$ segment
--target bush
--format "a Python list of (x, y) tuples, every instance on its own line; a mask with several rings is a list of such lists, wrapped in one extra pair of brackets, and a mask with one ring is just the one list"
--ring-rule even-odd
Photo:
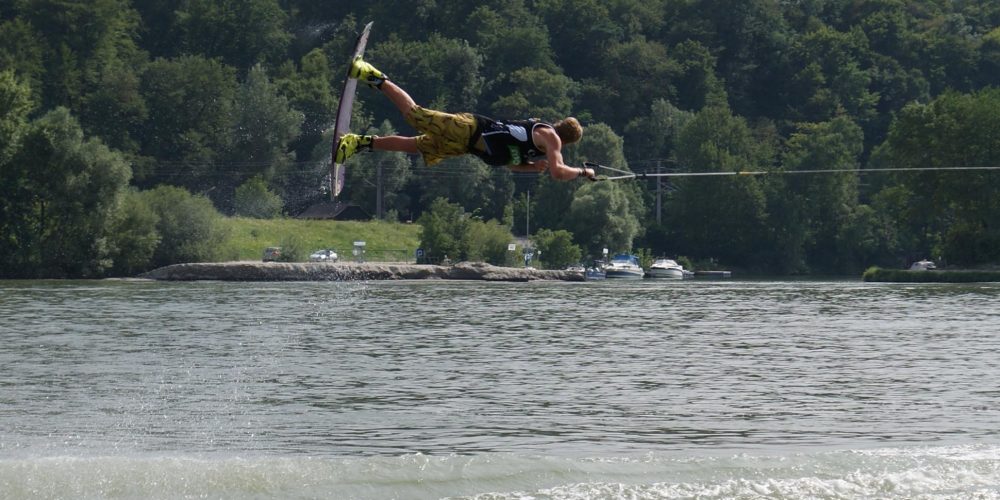
[(447, 256), (453, 260), (478, 260), (497, 265), (509, 264), (511, 257), (506, 249), (512, 239), (509, 227), (496, 221), (484, 222), (470, 219), (461, 206), (447, 202), (445, 198), (438, 198), (433, 202), (429, 211), (424, 213), (417, 222), (421, 225), (421, 245), (430, 261), (435, 262)]
[(867, 282), (891, 282), (924, 283), (934, 282), (949, 283), (994, 282), (1000, 282), (1000, 272), (994, 271), (944, 271), (940, 270), (928, 271), (914, 271), (898, 269), (885, 269), (877, 267), (871, 267), (864, 272), (862, 279)]
[(221, 247), (227, 236), (221, 215), (214, 207), (209, 199), (202, 195), (193, 195), (182, 188), (170, 186), (160, 186), (152, 190), (143, 192), (141, 196), (158, 218), (156, 227), (161, 239), (153, 255), (152, 262), (157, 267), (179, 263), (213, 261), (220, 255)]
[(130, 276), (149, 269), (155, 251), (162, 238), (156, 229), (159, 217), (141, 194), (132, 190), (125, 197), (120, 216), (114, 225), (112, 237), (114, 250), (112, 274), (119, 276)]
[(513, 257), (507, 248), (513, 239), (509, 228), (496, 221), (470, 221), (462, 243), (466, 253), (461, 257), (465, 260), (478, 261), (484, 261), (494, 265), (508, 265), (512, 263)]
[(236, 188), (234, 198), (234, 209), (235, 215), (261, 219), (275, 218), (281, 215), (283, 202), (280, 196), (270, 190), (262, 177), (258, 175), (248, 180), (243, 184)]
[(304, 243), (301, 238), (295, 235), (287, 235), (280, 242), (281, 252), (278, 261), (283, 262), (298, 262), (305, 261), (308, 254)]
[(420, 244), (427, 256), (432, 262), (449, 255), (453, 258), (460, 258), (464, 254), (462, 244), (469, 222), (461, 206), (450, 203), (444, 198), (437, 198), (431, 205), (430, 209), (419, 218), (417, 222), (421, 225)]
[(570, 265), (580, 262), (582, 251), (580, 247), (573, 243), (573, 234), (565, 230), (554, 231), (542, 228), (533, 238), (537, 250), (541, 252), (541, 259), (547, 269), (563, 269)]

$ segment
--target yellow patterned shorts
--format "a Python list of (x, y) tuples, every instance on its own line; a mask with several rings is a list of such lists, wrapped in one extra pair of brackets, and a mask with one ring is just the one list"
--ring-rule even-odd
[(408, 122), (422, 134), (416, 138), (417, 148), (420, 152), (427, 166), (432, 166), (447, 158), (462, 155), (468, 153), (470, 140), (475, 132), (477, 124), (474, 115), (467, 113), (452, 114), (428, 109), (419, 106), (415, 106), (406, 117)]

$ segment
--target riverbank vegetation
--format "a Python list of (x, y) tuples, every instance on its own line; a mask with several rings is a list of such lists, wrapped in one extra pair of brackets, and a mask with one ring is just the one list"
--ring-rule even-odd
[(306, 260), (309, 253), (320, 249), (334, 249), (342, 260), (353, 260), (352, 250), (355, 242), (364, 240), (366, 255), (369, 259), (380, 261), (413, 261), (415, 251), (420, 245), (420, 227), (414, 224), (380, 221), (367, 222), (355, 221), (308, 220), (287, 218), (259, 219), (234, 217), (225, 219), (227, 238), (222, 249), (224, 260), (260, 260), (265, 247), (278, 246), (286, 249), (297, 247), (301, 250), (298, 260)]
[(862, 276), (863, 280), (871, 282), (922, 283), (962, 283), (985, 282), (1000, 282), (1000, 271), (994, 270), (921, 270), (885, 269), (877, 267), (873, 267), (866, 270)]
[[(567, 162), (593, 161), (636, 173), (766, 171), (773, 175), (670, 178), (602, 183), (567, 182), (491, 168), (472, 158), (456, 158), (429, 169), (417, 157), (377, 152), (350, 159), (344, 199), (389, 220), (424, 221), (421, 245), (434, 260), (452, 251), (493, 260), (511, 258), (500, 241), (530, 235), (537, 246), (564, 253), (552, 262), (631, 250), (647, 255), (679, 255), (748, 270), (773, 273), (856, 273), (872, 265), (895, 268), (928, 256), (942, 264), (970, 266), (1000, 262), (1000, 171), (996, 171), (1000, 138), (1000, 3), (920, 0), (811, 0), (807, 2), (691, 0), (517, 0), (490, 5), (454, 0), (426, 3), (280, 0), (95, 0), (16, 0), (0, 7), (0, 277), (91, 277), (129, 275), (168, 263), (258, 257), (264, 238), (247, 235), (240, 218), (271, 219), (278, 228), (316, 202), (328, 199), (329, 136), (350, 48), (363, 23), (376, 21), (366, 57), (428, 107), (506, 117), (580, 118), (586, 127), (584, 139), (564, 151)], [(354, 130), (383, 135), (413, 131), (379, 92), (361, 87), (354, 110)], [(289, 247), (340, 246), (318, 227), (282, 235)], [(457, 215), (461, 237), (428, 225), (438, 217)], [(404, 225), (375, 226), (374, 232), (400, 231), (398, 242), (409, 241)], [(783, 175), (812, 169), (834, 173)]]

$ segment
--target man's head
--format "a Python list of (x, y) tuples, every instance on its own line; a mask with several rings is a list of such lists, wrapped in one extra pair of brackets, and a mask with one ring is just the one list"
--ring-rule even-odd
[(568, 117), (552, 125), (563, 144), (571, 144), (577, 142), (581, 139), (583, 132), (582, 127), (577, 119), (573, 117)]

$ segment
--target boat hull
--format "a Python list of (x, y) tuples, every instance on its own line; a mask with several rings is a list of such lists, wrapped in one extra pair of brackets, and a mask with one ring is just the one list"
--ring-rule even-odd
[(680, 269), (651, 268), (649, 271), (649, 276), (653, 278), (664, 279), (677, 279), (679, 280), (684, 278), (684, 271)]
[(605, 270), (605, 275), (607, 279), (642, 279), (645, 274), (643, 270), (623, 269), (609, 269), (611, 268)]

